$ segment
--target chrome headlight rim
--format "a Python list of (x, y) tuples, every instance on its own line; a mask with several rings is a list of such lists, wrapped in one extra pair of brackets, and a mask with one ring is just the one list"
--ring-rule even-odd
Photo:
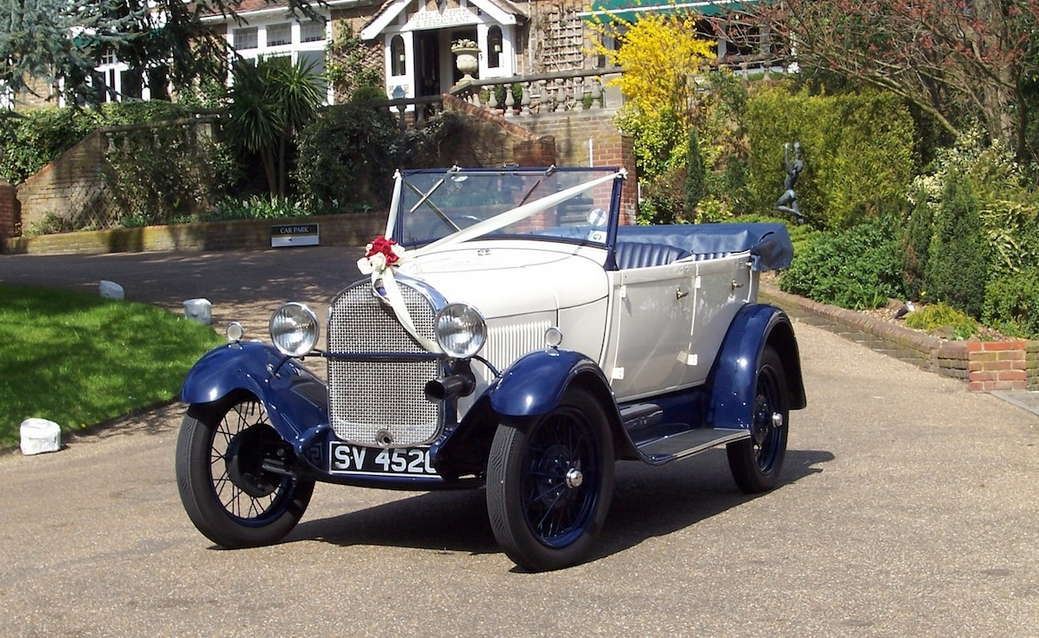
[[(434, 317), (434, 332), (437, 343), (443, 353), (452, 358), (459, 359), (468, 359), (478, 354), (486, 346), (487, 334), (487, 322), (477, 308), (465, 303), (450, 303), (439, 310)], [(464, 347), (459, 348), (456, 343), (446, 340), (450, 336), (442, 330), (442, 320), (446, 317), (460, 317), (469, 322), (476, 329), (470, 331)]]
[[(303, 303), (297, 302), (288, 302), (279, 307), (271, 316), (269, 323), (269, 332), (272, 342), (278, 351), (287, 356), (294, 357), (301, 357), (312, 351), (320, 336), (320, 326), (316, 313)], [(292, 330), (276, 333), (276, 323), (281, 319), (295, 320), (301, 317), (307, 321), (298, 325), (303, 328), (302, 338), (294, 347), (282, 342), (284, 338), (295, 330)], [(298, 313), (293, 319), (288, 318), (289, 313)], [(279, 330), (283, 327), (278, 325)]]

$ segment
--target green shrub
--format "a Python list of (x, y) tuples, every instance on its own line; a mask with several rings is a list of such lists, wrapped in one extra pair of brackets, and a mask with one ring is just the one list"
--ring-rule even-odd
[(976, 333), (978, 328), (977, 322), (966, 314), (943, 303), (937, 303), (928, 305), (908, 315), (905, 321), (907, 326), (929, 332), (942, 332), (957, 339), (968, 339)]
[(1039, 267), (1034, 267), (1014, 273), (995, 278), (987, 286), (982, 317), (986, 324), (1008, 335), (1030, 338), (1039, 338)]
[(910, 297), (914, 299), (919, 299), (924, 289), (924, 283), (930, 245), (933, 235), (933, 219), (932, 206), (927, 200), (926, 194), (918, 190), (911, 199), (913, 203), (907, 222), (904, 243), (903, 264), (907, 290)]
[(268, 195), (255, 195), (245, 200), (226, 198), (220, 201), (212, 211), (200, 217), (200, 221), (218, 221), (248, 219), (273, 219), (310, 216), (315, 213), (310, 209), (306, 208), (302, 203), (286, 198), (273, 198)]
[(684, 200), (686, 214), (690, 216), (695, 215), (697, 207), (705, 195), (705, 187), (706, 173), (703, 158), (700, 151), (700, 145), (695, 127), (691, 128), (688, 136), (684, 190), (685, 196)]
[(834, 96), (811, 96), (804, 93), (792, 94), (784, 88), (768, 88), (751, 96), (747, 104), (746, 125), (750, 145), (748, 180), (752, 207), (762, 212), (771, 210), (783, 190), (783, 143), (800, 140), (806, 164), (796, 187), (802, 210), (811, 221), (827, 228), (847, 228), (867, 218), (894, 213), (901, 209), (913, 166), (914, 123), (904, 103), (893, 95), (882, 93), (849, 94)]
[(954, 173), (949, 176), (943, 193), (941, 207), (934, 222), (934, 232), (930, 245), (926, 266), (924, 292), (927, 298), (948, 303), (975, 317), (980, 317), (985, 296), (985, 285), (988, 279), (987, 249), (977, 202), (968, 181)]
[[(171, 223), (176, 218), (199, 213), (224, 194), (226, 186), (236, 180), (237, 165), (229, 147), (197, 128), (169, 127), (158, 126), (131, 130), (113, 137), (113, 148), (106, 153), (107, 169), (104, 173), (108, 197), (115, 209), (113, 214), (122, 226), (133, 226)], [(111, 225), (117, 220), (105, 220), (102, 225)]]
[(391, 177), (401, 158), (401, 136), (394, 118), (388, 111), (373, 107), (366, 103), (349, 103), (323, 109), (299, 135), (299, 159), (295, 175), (305, 204), (312, 208), (333, 211), (344, 210), (360, 204), (385, 205), (390, 191)]
[(43, 108), (0, 119), (0, 179), (15, 184), (20, 183), (98, 128), (109, 126), (128, 125), (187, 116), (193, 110), (180, 105), (162, 101), (119, 103), (107, 104), (97, 109), (65, 108)]
[(633, 153), (640, 178), (652, 179), (663, 174), (673, 167), (682, 163), (685, 155), (685, 148), (683, 142), (687, 139), (684, 125), (678, 115), (672, 111), (665, 109), (655, 114), (646, 114), (631, 106), (626, 106), (617, 114), (616, 121), (619, 130), (633, 139)]
[(820, 233), (805, 244), (800, 254), (795, 247), (795, 256), (791, 268), (782, 274), (779, 284), (783, 290), (808, 297), (817, 301), (854, 309), (874, 308), (885, 304), (890, 297), (902, 298), (905, 292), (901, 269), (900, 244), (892, 225), (886, 218), (878, 218), (845, 230)]

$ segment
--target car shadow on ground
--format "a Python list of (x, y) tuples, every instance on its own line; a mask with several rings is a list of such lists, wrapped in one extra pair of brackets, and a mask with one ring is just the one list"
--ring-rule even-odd
[[(724, 450), (716, 449), (700, 455), (692, 462), (679, 462), (660, 469), (628, 461), (617, 465), (616, 489), (611, 509), (591, 560), (596, 560), (631, 548), (650, 538), (666, 535), (690, 526), (761, 496), (741, 494), (730, 477)], [(284, 542), (315, 540), (343, 546), (368, 545), (405, 547), (475, 554), (500, 552), (487, 519), (483, 489), (425, 493), (338, 516), (301, 523)], [(783, 471), (783, 487), (824, 470), (819, 465), (835, 459), (831, 452), (818, 450), (788, 450)]]

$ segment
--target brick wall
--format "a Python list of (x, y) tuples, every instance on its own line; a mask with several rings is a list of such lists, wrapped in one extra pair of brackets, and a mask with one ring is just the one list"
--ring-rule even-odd
[(629, 175), (622, 192), (622, 223), (634, 223), (637, 198), (638, 179), (631, 139), (622, 135), (615, 125), (613, 111), (596, 110), (592, 111), (572, 111), (538, 114), (522, 118), (521, 124), (536, 134), (552, 136), (555, 141), (558, 164), (572, 166), (618, 166), (627, 169)]
[(48, 215), (63, 217), (77, 216), (91, 210), (102, 196), (104, 189), (104, 178), (102, 172), (106, 143), (104, 136), (100, 131), (96, 131), (71, 148), (18, 186), (17, 193), (21, 205), (22, 227), (28, 229), (39, 223)]
[(1027, 378), (1027, 389), (1033, 391), (1039, 391), (1039, 341), (1030, 341), (1026, 347), (1025, 367)]
[(273, 224), (318, 223), (322, 246), (335, 245), (352, 246), (363, 245), (385, 229), (386, 212), (366, 214), (346, 214), (278, 220), (248, 220), (189, 224), (68, 233), (9, 239), (0, 241), (0, 252), (24, 254), (98, 254), (124, 252), (242, 250), (270, 249), (270, 229)]
[(19, 204), (16, 195), (16, 188), (5, 182), (0, 182), (0, 241), (12, 237), (18, 237), (21, 233), (21, 229)]
[(538, 134), (489, 110), (477, 107), (451, 95), (443, 95), (445, 110), (464, 115), (466, 134), (458, 135), (441, 146), (440, 159), (441, 163), (465, 166), (500, 166), (506, 162), (529, 166), (545, 166), (564, 163), (559, 160), (554, 139), (549, 135)]
[(1026, 368), (1026, 353), (1029, 343), (1020, 339), (1016, 341), (988, 342), (966, 342), (968, 362), (968, 377), (969, 389), (985, 391), (994, 390), (1025, 390), (1028, 384)]

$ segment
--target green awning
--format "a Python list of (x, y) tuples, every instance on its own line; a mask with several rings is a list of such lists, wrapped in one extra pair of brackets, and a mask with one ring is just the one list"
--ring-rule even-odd
[(632, 22), (645, 13), (668, 14), (683, 11), (708, 16), (718, 16), (739, 11), (745, 11), (762, 0), (705, 0), (701, 1), (687, 0), (593, 0), (591, 11), (581, 14), (586, 18), (597, 18), (604, 23), (617, 19)]

